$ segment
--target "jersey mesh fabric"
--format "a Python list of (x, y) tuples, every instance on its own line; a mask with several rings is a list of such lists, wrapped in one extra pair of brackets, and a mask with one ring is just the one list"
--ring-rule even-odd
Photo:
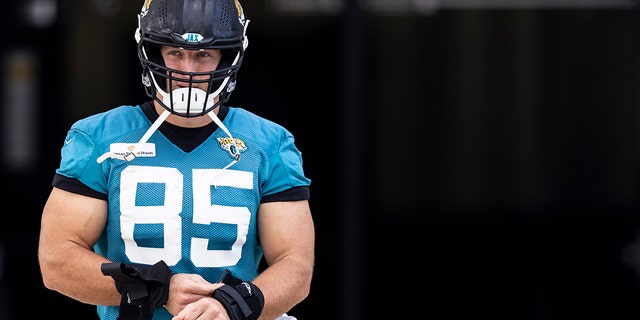
[[(230, 108), (223, 122), (243, 147), (239, 162), (225, 170), (220, 170), (234, 160), (222, 142), (228, 136), (219, 129), (192, 151), (186, 153), (158, 131), (147, 140), (156, 147), (154, 156), (140, 156), (129, 162), (121, 159), (108, 159), (100, 164), (96, 162), (97, 157), (107, 151), (113, 143), (136, 143), (151, 124), (138, 106), (123, 106), (76, 122), (66, 136), (73, 141), (63, 146), (61, 164), (56, 173), (72, 178), (76, 178), (91, 188), (109, 195), (109, 213), (105, 232), (94, 247), (96, 252), (118, 262), (152, 264), (163, 259), (174, 273), (198, 273), (211, 282), (217, 281), (224, 269), (229, 268), (235, 276), (244, 280), (253, 280), (257, 275), (257, 267), (262, 256), (262, 250), (257, 241), (257, 212), (261, 197), (299, 186), (308, 186), (310, 181), (303, 172), (301, 155), (290, 133), (281, 126), (240, 108)], [(115, 320), (118, 315), (117, 307), (98, 306), (98, 313), (101, 319)], [(164, 308), (158, 308), (154, 314), (154, 320), (173, 318)]]

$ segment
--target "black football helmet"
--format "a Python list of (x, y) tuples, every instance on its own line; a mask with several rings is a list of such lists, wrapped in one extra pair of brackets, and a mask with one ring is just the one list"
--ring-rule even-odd
[[(138, 18), (138, 27), (135, 32), (138, 56), (143, 68), (142, 79), (147, 95), (160, 103), (165, 109), (174, 114), (185, 117), (203, 116), (222, 103), (226, 103), (235, 87), (236, 78), (248, 43), (246, 32), (249, 20), (245, 19), (243, 10), (238, 0), (145, 0)], [(186, 72), (166, 67), (159, 50), (162, 45), (178, 47), (185, 49), (221, 49), (222, 59), (216, 70), (209, 72)], [(208, 83), (208, 92), (192, 87), (177, 89), (170, 92), (171, 82), (177, 81), (195, 83)], [(215, 102), (216, 97), (220, 98)]]

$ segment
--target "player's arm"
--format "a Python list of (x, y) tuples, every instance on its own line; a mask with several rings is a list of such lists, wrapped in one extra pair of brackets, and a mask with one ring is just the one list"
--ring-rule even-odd
[(106, 201), (69, 192), (54, 187), (51, 192), (42, 212), (38, 254), (38, 258), (45, 287), (85, 303), (104, 305), (119, 305), (121, 295), (116, 289), (113, 279), (104, 276), (101, 270), (101, 265), (109, 260), (93, 252), (92, 248), (102, 233), (106, 225), (108, 208)]
[(314, 257), (315, 231), (309, 204), (307, 200), (295, 201), (271, 202), (261, 204), (258, 216), (259, 235), (268, 267), (252, 282), (263, 292), (265, 303), (260, 319), (274, 319), (286, 312), (306, 298), (309, 294), (314, 264)]

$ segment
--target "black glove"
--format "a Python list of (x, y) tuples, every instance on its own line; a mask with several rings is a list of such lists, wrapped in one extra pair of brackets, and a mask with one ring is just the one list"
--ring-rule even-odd
[(260, 289), (254, 284), (248, 281), (243, 281), (237, 278), (227, 269), (223, 274), (221, 282), (226, 284), (215, 290), (212, 296), (219, 301), (225, 308), (231, 320), (256, 320), (259, 316), (264, 306), (264, 297)]
[(115, 281), (116, 287), (122, 296), (120, 307), (118, 320), (152, 320), (154, 309), (165, 304), (168, 298), (168, 294), (170, 281), (173, 274), (164, 261), (160, 261), (154, 265), (128, 264), (114, 262), (102, 264), (101, 269), (102, 273), (107, 276), (111, 276)]

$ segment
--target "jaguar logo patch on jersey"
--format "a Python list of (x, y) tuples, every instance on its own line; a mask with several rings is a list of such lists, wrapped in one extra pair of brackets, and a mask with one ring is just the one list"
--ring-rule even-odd
[(247, 147), (244, 141), (238, 138), (221, 137), (217, 139), (221, 148), (229, 152), (230, 156), (236, 160), (240, 157), (240, 153), (246, 151)]

